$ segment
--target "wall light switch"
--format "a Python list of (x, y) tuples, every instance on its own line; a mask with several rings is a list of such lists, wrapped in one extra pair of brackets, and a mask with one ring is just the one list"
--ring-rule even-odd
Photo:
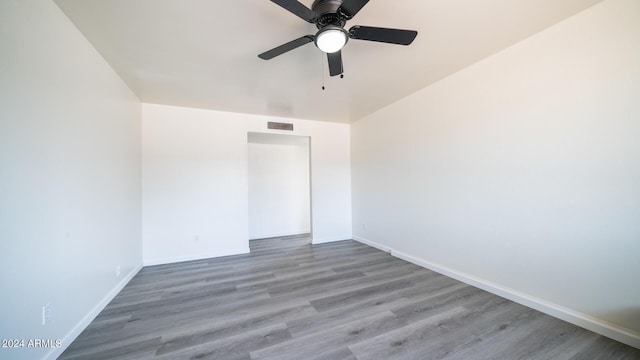
[(51, 321), (51, 303), (46, 303), (46, 304), (42, 306), (42, 325), (45, 325)]

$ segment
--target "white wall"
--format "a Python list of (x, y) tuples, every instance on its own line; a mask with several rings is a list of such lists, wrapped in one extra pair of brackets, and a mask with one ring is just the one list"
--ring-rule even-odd
[(258, 239), (281, 236), (310, 233), (310, 200), (309, 137), (272, 134), (249, 133), (248, 140), (248, 165), (249, 239)]
[(311, 163), (313, 243), (347, 239), (351, 237), (349, 125), (312, 121), (283, 119), (159, 105), (143, 104), (143, 239), (145, 264), (152, 264), (228, 255), (248, 252), (248, 150), (247, 137), (249, 132), (280, 133), (266, 129), (267, 121), (294, 122), (295, 130), (292, 135), (311, 137)]
[(452, 274), (640, 347), (640, 123), (640, 2), (633, 0), (609, 0), (356, 122), (352, 127), (353, 230), (356, 238), (393, 251), (400, 256)]
[[(0, 191), (0, 281), (2, 285), (0, 300), (0, 339), (61, 339), (66, 347), (139, 268), (142, 260), (141, 245), (140, 102), (51, 0), (5, 0), (0, 2)], [(50, 349), (0, 349), (0, 359), (34, 359), (43, 357)], [(42, 306), (51, 303), (51, 322), (42, 326)], [(63, 349), (56, 349), (50, 356), (54, 357)], [(120, 266), (121, 274), (116, 276), (116, 266)]]

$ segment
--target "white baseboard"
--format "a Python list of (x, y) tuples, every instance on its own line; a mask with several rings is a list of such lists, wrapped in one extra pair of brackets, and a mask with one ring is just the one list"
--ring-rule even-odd
[(326, 243), (339, 241), (343, 241), (351, 239), (351, 235), (347, 235), (349, 236), (342, 236), (326, 237), (320, 238), (312, 237), (312, 244), (321, 244)]
[(61, 340), (62, 347), (53, 349), (45, 355), (44, 359), (56, 360), (66, 349), (80, 334), (98, 315), (128, 283), (142, 268), (142, 265), (138, 265), (122, 278), (111, 291), (108, 292), (99, 303), (94, 306), (89, 313), (84, 316), (81, 321), (74, 326)]
[(206, 259), (218, 257), (228, 256), (235, 255), (246, 254), (250, 252), (249, 247), (244, 248), (231, 249), (227, 249), (223, 251), (218, 251), (210, 253), (204, 253), (193, 255), (173, 257), (161, 258), (144, 259), (143, 262), (144, 266), (160, 265), (181, 262), (189, 261)]
[(386, 246), (369, 240), (356, 235), (354, 235), (353, 238), (355, 240), (366, 245), (370, 246), (387, 253), (391, 254), (392, 250), (391, 248)]
[(393, 249), (389, 247), (355, 235), (353, 239), (364, 244), (389, 253), (393, 256), (415, 264), (492, 293), (531, 308), (607, 337), (636, 348), (640, 349), (640, 333), (616, 325), (590, 315), (579, 312), (516, 290), (498, 284), (448, 267), (433, 263)]
[(267, 233), (259, 235), (254, 235), (249, 237), (249, 240), (257, 240), (275, 238), (294, 236), (308, 234), (310, 234), (310, 230), (306, 229), (308, 230), (303, 230), (287, 232), (279, 233)]

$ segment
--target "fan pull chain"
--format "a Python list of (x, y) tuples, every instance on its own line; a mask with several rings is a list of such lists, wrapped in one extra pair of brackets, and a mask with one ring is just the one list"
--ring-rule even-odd
[(325, 88), (325, 66), (324, 61), (323, 59), (325, 58), (323, 52), (321, 52), (321, 59), (322, 83), (322, 89), (324, 92)]

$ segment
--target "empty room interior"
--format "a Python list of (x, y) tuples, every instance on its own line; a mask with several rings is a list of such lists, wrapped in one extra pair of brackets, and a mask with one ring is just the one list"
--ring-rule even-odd
[(370, 0), (0, 0), (0, 341), (0, 359), (303, 359), (307, 360), (430, 359), (640, 359), (640, 1), (634, 0)]

